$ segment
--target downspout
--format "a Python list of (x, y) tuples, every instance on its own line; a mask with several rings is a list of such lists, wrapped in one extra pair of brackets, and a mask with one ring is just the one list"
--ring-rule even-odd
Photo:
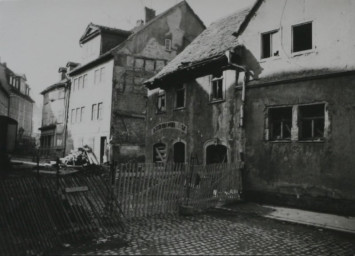
[(67, 132), (69, 117), (69, 103), (71, 88), (71, 80), (72, 79), (68, 78), (69, 80), (67, 86), (66, 85), (65, 90), (68, 92), (64, 94), (66, 95), (67, 93), (67, 96), (65, 100), (65, 119), (64, 124), (65, 122), (64, 135), (64, 144), (63, 157), (64, 157), (66, 153), (67, 139)]
[[(241, 128), (240, 137), (239, 135), (240, 145), (239, 151), (240, 163), (240, 168), (242, 172), (241, 175), (241, 188), (240, 190), (241, 192), (245, 183), (245, 176), (244, 172), (245, 162), (245, 126), (244, 119), (245, 115), (246, 93), (246, 87), (249, 80), (249, 72), (245, 66), (243, 66), (236, 64), (231, 61), (231, 58), (233, 53), (227, 50), (225, 54), (228, 60), (228, 64), (232, 66), (237, 68), (237, 72), (239, 72), (238, 69), (244, 71), (244, 77), (242, 83), (242, 93), (241, 97), (240, 116), (239, 127)], [(236, 83), (238, 82), (237, 80)]]

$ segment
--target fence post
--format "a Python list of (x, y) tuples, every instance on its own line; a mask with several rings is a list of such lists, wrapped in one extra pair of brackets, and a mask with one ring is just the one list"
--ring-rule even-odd
[(38, 181), (40, 177), (39, 170), (39, 161), (40, 157), (39, 154), (40, 156), (39, 149), (37, 149), (36, 154), (37, 169), (37, 177)]

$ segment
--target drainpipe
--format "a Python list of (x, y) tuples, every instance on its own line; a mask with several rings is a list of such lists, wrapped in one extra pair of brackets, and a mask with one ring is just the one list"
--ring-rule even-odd
[(65, 124), (64, 131), (64, 139), (63, 137), (64, 148), (62, 157), (65, 157), (66, 153), (67, 139), (68, 130), (69, 114), (69, 104), (71, 88), (71, 79), (69, 78), (68, 77), (69, 81), (67, 82), (67, 86), (65, 86), (65, 98), (64, 102), (65, 110), (64, 119), (65, 117), (64, 124)]
[(241, 70), (244, 71), (244, 78), (242, 84), (241, 106), (240, 107), (240, 118), (239, 127), (241, 128), (241, 132), (239, 137), (240, 141), (240, 153), (239, 151), (241, 164), (240, 167), (242, 172), (241, 175), (241, 185), (240, 194), (242, 191), (245, 178), (244, 170), (245, 164), (245, 129), (244, 118), (245, 114), (246, 92), (246, 87), (249, 80), (249, 73), (245, 66), (243, 66), (236, 64), (231, 61), (231, 58), (233, 53), (227, 50), (225, 54), (228, 60), (228, 64)]

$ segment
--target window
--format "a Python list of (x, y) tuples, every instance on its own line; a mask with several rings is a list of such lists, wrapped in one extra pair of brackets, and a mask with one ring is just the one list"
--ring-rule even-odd
[(73, 82), (73, 85), (72, 89), (74, 92), (76, 88), (78, 83), (78, 78), (75, 78)]
[(91, 120), (96, 120), (97, 114), (97, 104), (93, 104), (92, 107)]
[(224, 98), (223, 93), (223, 73), (222, 71), (212, 75), (211, 84), (211, 101), (217, 100), (221, 100)]
[(80, 108), (76, 108), (75, 121), (76, 123), (79, 122), (80, 118), (79, 114), (80, 116)]
[(282, 107), (278, 108), (270, 108), (269, 111), (269, 122), (270, 136), (270, 140), (290, 140), (291, 138), (292, 116), (292, 107)]
[(313, 48), (312, 37), (312, 23), (305, 23), (307, 24), (296, 25), (292, 27), (293, 43), (293, 52), (298, 52), (311, 49)]
[(176, 90), (176, 98), (175, 107), (178, 108), (184, 108), (185, 106), (185, 89), (183, 85), (181, 83)]
[(104, 77), (105, 69), (103, 66), (100, 70), (100, 82), (104, 82)]
[(62, 135), (58, 135), (57, 133), (56, 138), (56, 146), (62, 146)]
[(71, 123), (73, 124), (75, 121), (75, 109), (72, 109), (71, 112)]
[(158, 143), (154, 145), (153, 146), (153, 162), (156, 163), (165, 162), (166, 160), (166, 145), (162, 143)]
[(82, 122), (84, 118), (85, 108), (86, 107), (81, 107), (80, 120), (80, 122)]
[(299, 140), (316, 140), (324, 138), (325, 118), (325, 104), (313, 104), (315, 105), (299, 106)]
[(165, 39), (165, 50), (167, 51), (171, 51), (172, 43), (171, 39)]
[(87, 75), (86, 73), (83, 77), (82, 86), (83, 89), (87, 84)]
[(100, 83), (99, 82), (99, 74), (100, 70), (98, 68), (96, 71), (95, 69), (94, 76), (94, 84)]
[(166, 111), (166, 95), (164, 90), (159, 90), (158, 94), (157, 105), (157, 113), (161, 113)]
[(103, 105), (102, 101), (101, 103), (98, 103), (98, 104), (97, 119), (100, 120), (102, 119)]
[(279, 54), (279, 50), (276, 48), (278, 48), (276, 44), (277, 43), (277, 39), (276, 37), (278, 34), (278, 30), (274, 30), (276, 31), (273, 31), (261, 34), (261, 48), (262, 52), (261, 53), (261, 57), (262, 59), (267, 58), (274, 56), (278, 56)]

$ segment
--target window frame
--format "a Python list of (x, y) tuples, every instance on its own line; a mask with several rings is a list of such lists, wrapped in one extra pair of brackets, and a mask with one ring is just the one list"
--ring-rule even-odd
[[(298, 106), (298, 114), (297, 112), (298, 118), (298, 140), (301, 141), (324, 141), (326, 137), (326, 123), (325, 123), (327, 118), (326, 115), (326, 110), (327, 104), (323, 102), (320, 103), (308, 104)], [(310, 108), (313, 106), (321, 106), (319, 105), (323, 105), (323, 116), (303, 117), (302, 116), (302, 108)], [(314, 127), (315, 120), (323, 120), (323, 128), (322, 126), (323, 132), (322, 130), (323, 135), (320, 137), (316, 137), (315, 134), (315, 125)], [(311, 120), (311, 132), (312, 136), (310, 137), (304, 137), (303, 132), (304, 134), (304, 129), (303, 124), (304, 120)]]
[(97, 104), (92, 104), (91, 113), (91, 119), (92, 121), (97, 120)]
[(103, 118), (103, 102), (101, 102), (97, 104), (97, 120), (102, 120)]
[[(276, 45), (275, 37), (279, 36), (279, 33), (280, 29), (274, 29), (260, 34), (260, 58), (261, 60), (265, 60), (279, 57), (280, 55), (280, 50), (278, 49), (274, 49), (272, 48), (277, 48)], [(266, 35), (270, 35), (269, 41), (270, 47), (269, 45), (270, 56), (266, 57), (264, 55), (264, 45), (263, 36), (265, 36)], [(274, 55), (274, 51), (277, 50), (279, 53), (278, 55)], [(279, 40), (281, 40), (280, 37)]]
[[(267, 116), (268, 134), (268, 140), (271, 141), (291, 141), (292, 139), (293, 119), (293, 106), (291, 105), (287, 106), (279, 106), (269, 107), (267, 111), (268, 111)], [(274, 127), (273, 123), (277, 121), (280, 121), (279, 119), (271, 119), (272, 115), (271, 111), (279, 110), (282, 109), (290, 109), (291, 113), (290, 120), (289, 119), (291, 125), (290, 130), (290, 136), (288, 137), (284, 137), (284, 133), (285, 125), (286, 125), (283, 119), (281, 121), (280, 126), (280, 130), (281, 136), (280, 138), (276, 138), (276, 136), (274, 136)]]
[[(304, 22), (296, 24), (291, 26), (291, 51), (292, 55), (297, 55), (308, 52), (314, 51), (314, 22), (312, 21), (306, 21), (308, 22)], [(297, 27), (308, 25), (309, 24), (311, 24), (311, 47), (312, 48), (295, 51), (295, 40), (294, 29)]]
[[(185, 84), (181, 83), (183, 84), (179, 84), (177, 88), (175, 90), (175, 96), (174, 109), (177, 110), (183, 109), (186, 108), (186, 89)], [(183, 100), (183, 104), (182, 106), (178, 106), (178, 100), (179, 92), (181, 92), (182, 90)]]
[(172, 52), (172, 40), (168, 38), (165, 39), (165, 45), (164, 43), (165, 49), (165, 50), (170, 52), (171, 50)]
[[(158, 93), (157, 97), (157, 101), (156, 103), (157, 105), (156, 110), (157, 108), (156, 113), (158, 114), (162, 113), (166, 113), (166, 106), (167, 108), (166, 99), (166, 94), (165, 90), (159, 90)], [(162, 99), (164, 99), (164, 106), (162, 106)]]
[[(226, 96), (225, 87), (225, 82), (224, 71), (220, 71), (221, 75), (219, 76), (217, 76), (217, 71), (216, 73), (211, 75), (210, 78), (210, 103), (219, 102), (225, 101)], [(217, 86), (216, 91), (220, 91), (218, 90), (219, 88), (217, 87), (220, 87), (221, 93), (221, 97), (215, 97), (214, 92), (215, 92), (214, 87)], [(218, 94), (217, 96), (219, 96)], [(218, 73), (219, 75), (219, 72)]]

